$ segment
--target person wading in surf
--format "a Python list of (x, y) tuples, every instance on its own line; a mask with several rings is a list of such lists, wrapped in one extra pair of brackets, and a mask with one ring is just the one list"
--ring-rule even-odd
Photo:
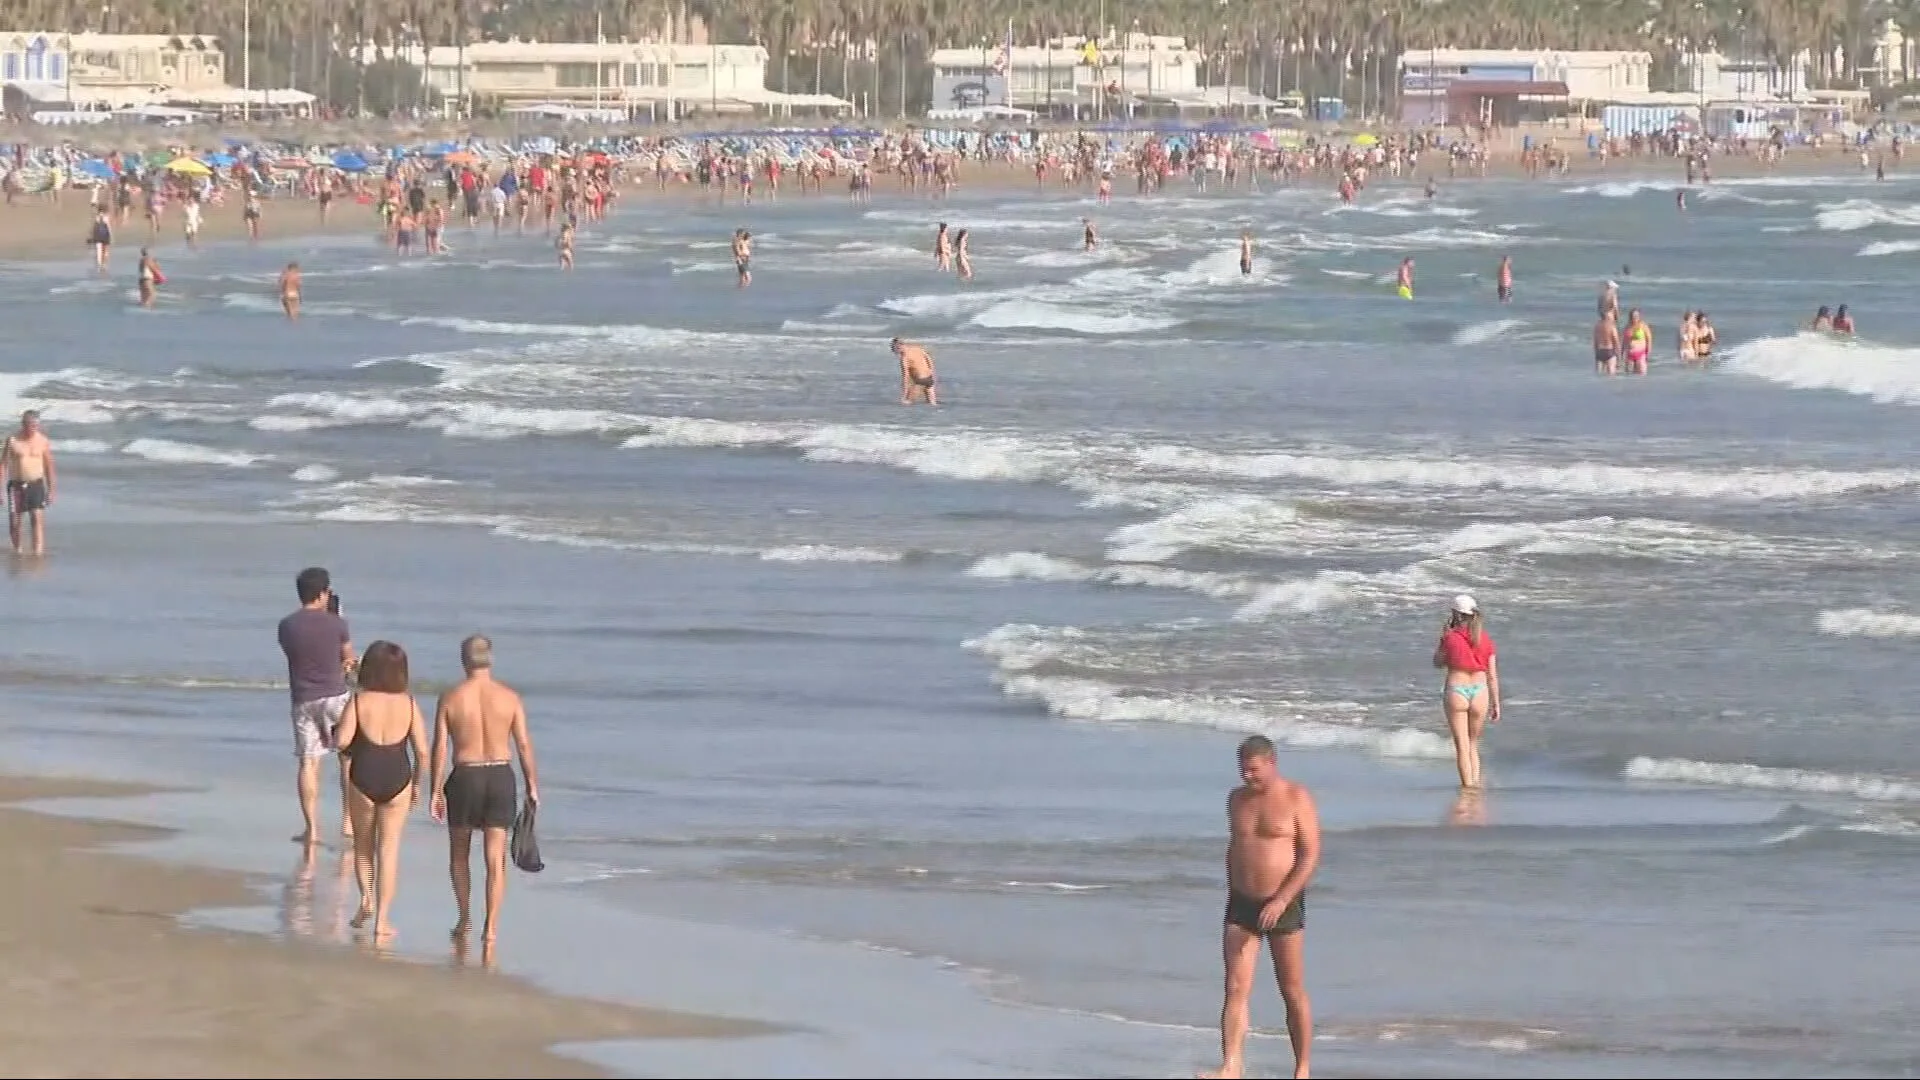
[(1227, 806), (1230, 830), (1227, 858), (1228, 897), (1224, 916), (1223, 945), (1225, 980), (1220, 1026), (1222, 1059), (1219, 1069), (1200, 1076), (1234, 1078), (1244, 1075), (1244, 1044), (1249, 1028), (1249, 1002), (1263, 939), (1271, 950), (1273, 969), (1285, 1007), (1287, 1028), (1295, 1061), (1293, 1077), (1309, 1077), (1312, 1034), (1311, 1004), (1304, 983), (1305, 894), (1319, 861), (1321, 837), (1316, 805), (1305, 787), (1278, 775), (1274, 743), (1258, 734), (1242, 741), (1236, 751), (1242, 783), (1230, 793)]

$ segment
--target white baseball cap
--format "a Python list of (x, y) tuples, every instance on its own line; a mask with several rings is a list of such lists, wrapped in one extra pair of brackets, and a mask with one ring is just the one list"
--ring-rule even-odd
[(1463, 615), (1472, 615), (1478, 612), (1476, 601), (1471, 595), (1461, 594), (1454, 598), (1452, 606), (1453, 612)]

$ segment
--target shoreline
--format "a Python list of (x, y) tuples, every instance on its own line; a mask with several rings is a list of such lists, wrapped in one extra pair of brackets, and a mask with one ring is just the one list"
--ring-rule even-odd
[[(25, 261), (88, 266), (91, 257), (84, 240), (91, 214), (88, 191), (70, 188), (56, 204), (43, 196), (23, 196), (10, 205), (0, 203), (0, 261)], [(370, 208), (350, 199), (336, 202), (328, 222), (320, 222), (315, 201), (296, 197), (266, 200), (262, 244), (315, 236), (361, 236), (378, 244), (382, 232)], [(1846, 152), (1837, 151), (1795, 151), (1770, 164), (1749, 156), (1725, 155), (1713, 159), (1716, 181), (1749, 181), (1770, 176), (1864, 178), (1872, 173)], [(1684, 165), (1676, 158), (1641, 156), (1602, 160), (1587, 155), (1583, 147), (1571, 156), (1566, 173), (1531, 178), (1542, 185), (1617, 182), (1684, 187)], [(747, 215), (756, 207), (802, 201), (848, 201), (843, 184), (832, 183), (823, 191), (801, 195), (795, 182), (783, 196), (744, 206), (736, 199), (714, 199), (695, 184), (676, 182), (661, 189), (653, 177), (635, 169), (620, 187), (621, 201), (613, 216), (659, 201), (730, 206)], [(971, 192), (1058, 199), (1076, 193), (1092, 198), (1093, 184), (1038, 186), (1026, 164), (994, 160), (963, 165), (954, 195), (963, 201)], [(1494, 149), (1484, 174), (1449, 176), (1430, 161), (1398, 178), (1382, 172), (1369, 178), (1369, 193), (1415, 187), (1432, 178), (1445, 188), (1480, 181), (1529, 179), (1514, 149)], [(159, 255), (184, 249), (178, 206), (173, 206), (157, 236), (149, 238), (143, 217), (136, 211), (124, 226), (116, 225), (112, 274), (129, 273), (140, 246), (151, 246)], [(205, 207), (200, 240), (211, 245), (246, 241), (241, 199), (231, 194), (222, 204)], [(908, 190), (890, 176), (877, 179), (868, 205), (917, 204), (928, 206), (930, 223), (944, 203), (922, 189)], [(1228, 196), (1255, 192), (1246, 186), (1195, 192), (1183, 178), (1174, 178), (1162, 193), (1138, 195), (1128, 175), (1115, 174), (1114, 203), (1190, 194)], [(1262, 174), (1257, 192), (1324, 190), (1332, 205), (1335, 177), (1311, 172), (1297, 180), (1274, 181)], [(457, 214), (449, 222), (449, 236), (472, 231)], [(1888, 182), (1905, 179), (1905, 171), (1889, 160)], [(1695, 183), (1694, 192), (1713, 185)], [(484, 220), (472, 230), (490, 228)]]
[(172, 830), (22, 806), (46, 800), (135, 798), (160, 791), (100, 780), (0, 776), (0, 865), (33, 887), (12, 889), (1, 903), (0, 954), (12, 974), (0, 980), (0, 996), (9, 1022), (8, 1072), (35, 1076), (301, 1076), (306, 1075), (600, 1077), (618, 1074), (552, 1047), (619, 1039), (704, 1039), (744, 1037), (773, 1031), (766, 1025), (595, 1001), (545, 992), (513, 976), (394, 958), (366, 947), (347, 949), (193, 925), (182, 918), (200, 910), (260, 906), (258, 876), (153, 858), (139, 847), (168, 838)]

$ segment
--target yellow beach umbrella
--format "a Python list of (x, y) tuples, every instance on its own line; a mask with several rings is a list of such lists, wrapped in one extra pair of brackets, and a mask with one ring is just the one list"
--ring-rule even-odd
[(1372, 146), (1378, 143), (1378, 137), (1370, 133), (1362, 133), (1354, 136), (1351, 142), (1357, 146)]
[(174, 159), (165, 166), (168, 171), (186, 175), (210, 175), (212, 171), (207, 165), (193, 158), (183, 156)]

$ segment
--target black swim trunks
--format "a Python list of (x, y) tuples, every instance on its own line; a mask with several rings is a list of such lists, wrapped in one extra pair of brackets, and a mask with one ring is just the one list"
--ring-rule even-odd
[(935, 379), (929, 375), (922, 377), (913, 377), (912, 382), (916, 387), (932, 389), (935, 385)]
[(511, 826), (517, 813), (517, 781), (513, 767), (505, 762), (454, 766), (445, 785), (446, 821), (450, 827), (471, 829), (506, 828)]
[(1305, 923), (1305, 894), (1304, 889), (1284, 910), (1271, 928), (1263, 931), (1260, 926), (1260, 915), (1267, 901), (1230, 890), (1225, 910), (1225, 922), (1255, 935), (1280, 936), (1303, 931)]
[(1613, 362), (1616, 358), (1616, 351), (1610, 348), (1596, 347), (1594, 351), (1595, 359), (1596, 363), (1608, 363)]
[(10, 481), (7, 485), (8, 506), (10, 514), (16, 515), (39, 512), (47, 508), (48, 490), (46, 479), (42, 478), (29, 481)]

